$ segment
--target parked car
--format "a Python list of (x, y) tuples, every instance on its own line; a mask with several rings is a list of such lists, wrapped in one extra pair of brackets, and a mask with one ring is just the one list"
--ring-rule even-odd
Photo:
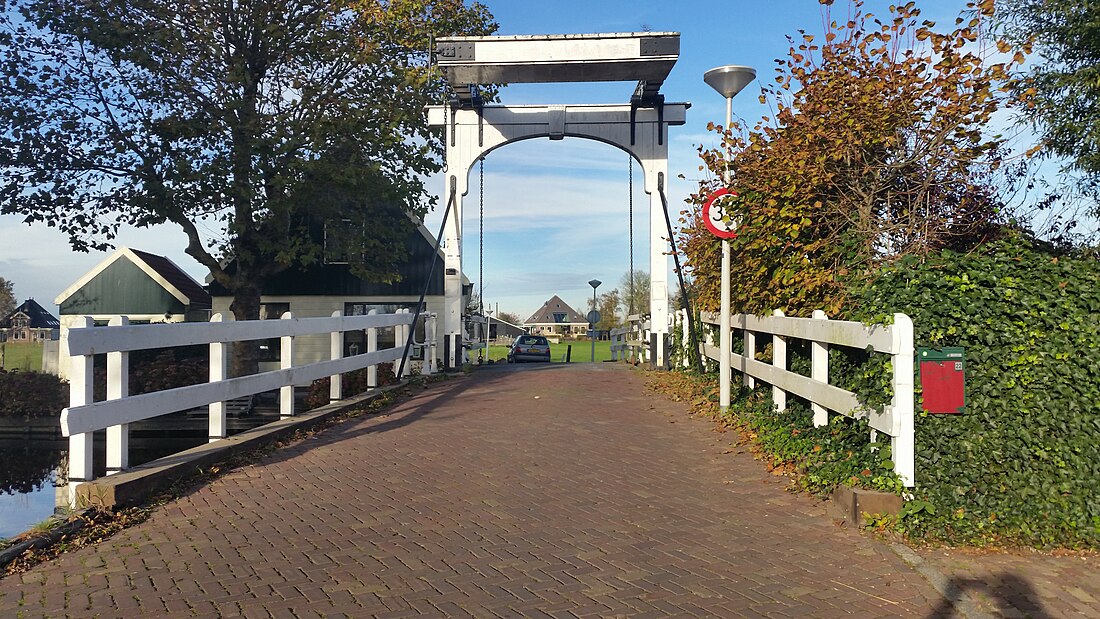
[(550, 362), (551, 358), (550, 344), (544, 336), (523, 335), (516, 338), (508, 352), (507, 359), (508, 363), (516, 363), (525, 361)]

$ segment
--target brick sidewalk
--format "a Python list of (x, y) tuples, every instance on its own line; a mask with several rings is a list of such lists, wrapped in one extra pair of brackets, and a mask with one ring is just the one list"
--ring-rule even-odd
[(619, 365), (489, 368), (430, 387), (384, 415), (350, 421), (274, 453), (257, 464), (237, 469), (157, 510), (148, 520), (94, 547), (71, 552), (28, 573), (0, 579), (0, 616), (401, 617), (425, 616), (626, 617), (706, 616), (727, 617), (950, 616), (950, 604), (886, 545), (835, 525), (820, 502), (784, 491), (785, 482), (770, 475), (747, 454), (728, 453), (729, 437), (713, 432), (711, 422), (689, 419), (683, 406), (646, 393), (640, 373)]

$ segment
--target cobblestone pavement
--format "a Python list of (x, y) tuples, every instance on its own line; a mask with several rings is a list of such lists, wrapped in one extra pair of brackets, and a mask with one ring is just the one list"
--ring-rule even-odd
[(1053, 556), (1025, 549), (1006, 552), (963, 549), (921, 549), (916, 552), (926, 562), (935, 568), (951, 588), (967, 594), (981, 612), (1009, 618), (1042, 617), (1058, 617), (1091, 619), (1100, 618), (1100, 556), (1092, 555), (1068, 556)]
[(68, 553), (23, 575), (0, 578), (0, 617), (37, 616), (362, 617), (464, 616), (479, 617), (925, 617), (954, 615), (951, 604), (887, 545), (836, 525), (821, 502), (784, 491), (785, 481), (769, 474), (749, 455), (730, 448), (731, 436), (716, 433), (711, 422), (688, 418), (684, 406), (647, 393), (641, 373), (620, 365), (590, 365), (490, 368), (430, 386), (385, 414), (349, 421), (231, 472), (156, 510), (149, 519), (96, 546)]

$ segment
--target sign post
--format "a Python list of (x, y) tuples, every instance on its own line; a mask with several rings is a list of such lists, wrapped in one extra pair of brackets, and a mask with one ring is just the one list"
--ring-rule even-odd
[(731, 377), (730, 356), (732, 352), (730, 326), (730, 309), (731, 285), (730, 278), (731, 258), (730, 239), (736, 237), (736, 223), (728, 213), (732, 212), (731, 202), (738, 197), (737, 193), (727, 188), (723, 187), (709, 195), (703, 207), (703, 223), (711, 233), (721, 239), (722, 255), (721, 270), (720, 317), (720, 347), (719, 377), (720, 387), (720, 410), (725, 411), (730, 406), (730, 381)]

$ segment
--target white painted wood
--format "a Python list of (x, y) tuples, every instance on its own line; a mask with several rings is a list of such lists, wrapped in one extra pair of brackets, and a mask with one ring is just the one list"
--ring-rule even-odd
[[(344, 336), (343, 332), (333, 331), (330, 337), (330, 359), (335, 360), (343, 357), (343, 348)], [(330, 402), (339, 401), (342, 397), (342, 378), (340, 374), (335, 374), (330, 377)], [(341, 311), (335, 311), (331, 314), (333, 318), (338, 318), (343, 315)]]
[[(787, 367), (787, 341), (784, 336), (773, 334), (772, 343), (773, 357), (772, 365), (778, 370), (786, 373)], [(785, 411), (787, 407), (787, 392), (777, 385), (773, 384), (773, 404), (776, 410), (780, 412)], [(773, 315), (777, 317), (784, 317), (784, 313), (781, 310), (775, 309)]]
[(866, 414), (861, 410), (858, 400), (854, 394), (838, 387), (819, 382), (811, 378), (780, 370), (769, 364), (747, 358), (735, 353), (732, 359), (734, 366), (749, 371), (762, 380), (782, 388), (789, 392), (818, 403), (822, 407), (850, 417), (862, 417)]
[(400, 358), (401, 351), (395, 347), (372, 353), (241, 377), (233, 378), (217, 383), (208, 383), (139, 395), (112, 402), (100, 402), (79, 406), (74, 405), (62, 410), (62, 431), (65, 436), (98, 430), (120, 423), (129, 423), (170, 413), (206, 405), (212, 402), (229, 400), (276, 389), (288, 384), (307, 384), (311, 381), (334, 374), (354, 371), (377, 363), (392, 362)]
[[(436, 106), (428, 109), (429, 124), (445, 129), (447, 176), (445, 181), (444, 201), (453, 200), (454, 211), (448, 219), (444, 234), (446, 306), (444, 312), (444, 337), (451, 341), (462, 336), (461, 310), (462, 234), (462, 199), (469, 191), (469, 170), (484, 155), (509, 143), (529, 138), (550, 136), (550, 106), (486, 106), (479, 111)], [(633, 141), (631, 134), (631, 105), (565, 106), (564, 136), (592, 139), (617, 147), (631, 154), (640, 162), (644, 177), (644, 189), (650, 197), (650, 256), (652, 328), (658, 335), (657, 365), (664, 365), (664, 344), (669, 333), (667, 232), (658, 188), (659, 178), (667, 178), (668, 126), (684, 124), (687, 104), (669, 104), (664, 105), (663, 124), (659, 123), (656, 110), (645, 108), (636, 110)], [(445, 365), (452, 369), (456, 361), (449, 359)]]
[(334, 331), (347, 331), (365, 329), (369, 327), (384, 327), (407, 323), (412, 316), (399, 314), (373, 314), (366, 316), (353, 316), (310, 318), (295, 318), (284, 321), (263, 320), (226, 322), (215, 328), (209, 323), (181, 323), (125, 326), (111, 329), (76, 329), (69, 335), (70, 355), (97, 354), (138, 350), (154, 347), (168, 347), (275, 338), (277, 337), (328, 334)]
[[(110, 475), (118, 473), (129, 468), (128, 459), (128, 424), (121, 424), (106, 428), (106, 474)], [(117, 400), (128, 396), (129, 366), (128, 352), (113, 352), (107, 354), (107, 400)], [(129, 324), (129, 319), (124, 316), (118, 316), (109, 321), (108, 326), (125, 326)]]
[[(811, 378), (819, 382), (828, 384), (829, 380), (828, 366), (829, 348), (827, 344), (815, 339), (811, 341)], [(828, 409), (815, 401), (812, 405), (815, 427), (823, 426), (828, 424)], [(827, 321), (829, 317), (821, 310), (814, 310), (813, 315), (813, 320)]]
[(752, 315), (738, 314), (733, 317), (733, 328), (738, 328), (770, 333), (798, 339), (816, 340), (823, 343), (864, 349), (868, 346), (879, 352), (891, 353), (892, 341), (889, 325), (865, 325), (859, 322), (849, 321), (829, 321), (824, 324), (813, 318), (779, 318), (775, 316), (764, 317)]
[[(294, 390), (295, 382), (283, 384), (280, 388), (280, 417), (284, 418), (292, 416), (295, 414)], [(283, 370), (288, 370), (294, 367), (294, 335), (285, 335), (280, 338), (280, 368)], [(293, 312), (286, 312), (281, 316), (281, 320), (294, 320)]]
[[(658, 85), (666, 79), (679, 55), (679, 32), (629, 32), (625, 33), (553, 34), (470, 37), (446, 37), (437, 40), (439, 67), (446, 72), (449, 83), (457, 85), (467, 84), (626, 81), (631, 82), (644, 81)], [(468, 54), (447, 52), (468, 49)]]
[[(894, 470), (909, 488), (915, 484), (915, 456), (913, 323), (906, 314), (894, 314), (894, 325), (877, 325), (867, 326), (853, 322), (829, 321), (822, 311), (815, 312), (813, 319), (787, 318), (777, 309), (769, 318), (739, 315), (733, 317), (734, 328), (748, 328), (773, 335), (773, 364), (769, 365), (734, 353), (730, 361), (738, 370), (773, 385), (773, 398), (779, 411), (786, 405), (786, 393), (792, 393), (811, 401), (815, 416), (815, 426), (826, 422), (829, 411), (867, 420), (872, 430), (872, 440), (877, 431), (891, 436)], [(828, 384), (828, 344), (839, 344), (863, 349), (870, 345), (877, 351), (892, 354), (894, 401), (882, 411), (862, 409), (855, 394)], [(800, 376), (787, 370), (787, 336), (811, 340), (811, 377)], [(721, 359), (721, 350), (708, 340), (700, 345), (703, 355), (712, 359)], [(718, 325), (720, 316), (715, 313), (701, 313), (703, 324)]]
[(422, 374), (427, 375), (435, 374), (435, 339), (436, 321), (435, 314), (426, 314), (425, 325), (424, 362), (422, 366)]
[(902, 313), (895, 313), (892, 329), (895, 353), (892, 360), (894, 396), (890, 412), (893, 429), (888, 432), (892, 438), (892, 457), (895, 463), (895, 470), (909, 488), (915, 485), (914, 361), (914, 326), (910, 317)]
[[(68, 468), (70, 507), (76, 508), (77, 489), (80, 484), (93, 479), (93, 435), (90, 430), (71, 434), (64, 432), (66, 413), (64, 409), (61, 415), (61, 422), (64, 436), (69, 436), (69, 468)], [(72, 355), (69, 351), (69, 339), (64, 339), (61, 344), (63, 354), (70, 356), (70, 403), (69, 408), (91, 405), (93, 401), (94, 358), (89, 355)], [(90, 317), (85, 316), (74, 319), (66, 333), (69, 337), (84, 330), (91, 330), (95, 324)], [(103, 428), (118, 424), (107, 423), (101, 426)]]
[[(209, 383), (215, 383), (225, 380), (228, 376), (228, 348), (224, 343), (218, 342), (209, 343)], [(227, 437), (227, 428), (226, 401), (217, 401), (209, 403), (208, 412), (208, 442), (214, 442)], [(212, 324), (222, 324), (233, 319), (231, 314), (216, 313), (209, 319)]]
[[(378, 332), (376, 327), (368, 327), (366, 337), (366, 353), (373, 353), (377, 351), (378, 347)], [(368, 389), (378, 388), (378, 380), (377, 376), (378, 370), (375, 365), (371, 364), (367, 370), (367, 385)], [(368, 315), (373, 316), (378, 315), (378, 311), (374, 309), (368, 311)]]
[[(750, 359), (755, 359), (756, 353), (756, 333), (750, 330), (745, 330), (743, 333), (743, 339), (744, 355)], [(756, 385), (755, 380), (752, 375), (748, 373), (743, 373), (743, 383), (746, 388), (750, 389), (754, 389)]]

